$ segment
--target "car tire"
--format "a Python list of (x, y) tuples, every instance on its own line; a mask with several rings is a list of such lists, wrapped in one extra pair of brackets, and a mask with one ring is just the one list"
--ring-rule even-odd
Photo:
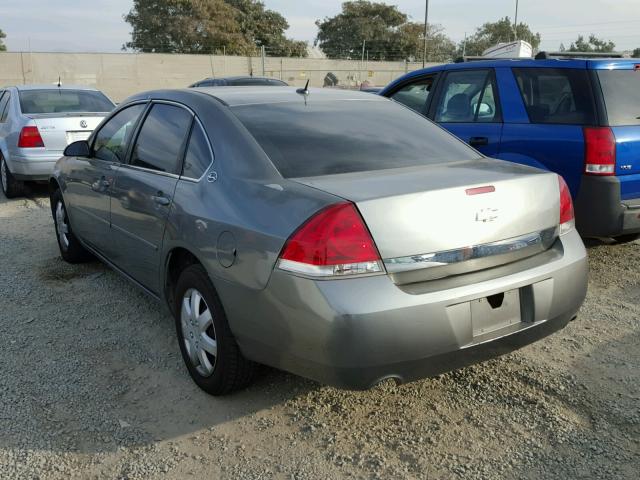
[(174, 313), (179, 344), (183, 359), (192, 378), (201, 389), (214, 396), (224, 395), (246, 387), (253, 379), (257, 365), (243, 356), (230, 329), (222, 304), (206, 271), (202, 266), (197, 264), (187, 267), (181, 274), (175, 287), (175, 308)]
[(24, 195), (24, 182), (17, 180), (12, 174), (3, 156), (0, 153), (0, 184), (3, 192), (6, 198), (15, 198)]
[(72, 231), (64, 201), (60, 189), (56, 189), (53, 193), (50, 198), (56, 236), (61, 256), (67, 262), (72, 264), (83, 263), (92, 259), (92, 255), (84, 248)]
[(617, 242), (615, 243), (624, 244), (629, 243), (634, 241), (640, 239), (640, 235), (639, 233), (636, 233), (632, 234), (627, 234), (614, 237), (612, 238)]

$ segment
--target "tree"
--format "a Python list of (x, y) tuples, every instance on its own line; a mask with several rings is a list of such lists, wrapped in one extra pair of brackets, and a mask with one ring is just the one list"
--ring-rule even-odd
[[(422, 58), (424, 35), (424, 24), (408, 22), (408, 16), (395, 6), (362, 0), (343, 2), (342, 12), (335, 16), (316, 21), (318, 32), (315, 42), (329, 58), (361, 58), (363, 43), (369, 59), (379, 60), (415, 59)], [(440, 27), (429, 25), (427, 39), (428, 44), (427, 51), (439, 55), (448, 50), (448, 60), (453, 49), (453, 42), (444, 35)]]
[(286, 38), (284, 32), (289, 28), (289, 24), (281, 14), (272, 10), (265, 9), (264, 3), (253, 0), (224, 0), (237, 10), (236, 19), (240, 26), (240, 30), (247, 39), (258, 47), (264, 46), (267, 53), (273, 56), (307, 56), (307, 43)]
[(169, 53), (195, 53), (212, 54), (225, 48), (227, 53), (240, 55), (255, 54), (258, 48), (265, 46), (271, 55), (289, 55), (306, 56), (306, 43), (290, 40), (285, 37), (284, 32), (288, 27), (286, 20), (278, 13), (264, 8), (264, 3), (254, 0), (134, 0), (133, 8), (123, 17), (133, 28), (131, 41), (122, 47), (144, 52)]
[[(398, 49), (401, 53), (404, 60), (419, 61), (423, 59), (424, 43), (424, 24), (412, 22), (399, 26), (399, 42)], [(428, 24), (427, 29), (427, 60), (434, 62), (448, 62), (454, 57), (456, 49), (455, 43), (448, 37), (444, 33), (444, 29), (439, 25)]]
[(0, 51), (6, 51), (6, 47), (4, 44), (3, 39), (6, 38), (6, 34), (0, 29)]
[(591, 34), (586, 41), (582, 35), (579, 35), (576, 41), (571, 43), (568, 51), (577, 52), (612, 52), (615, 48), (615, 43), (611, 41), (602, 40)]
[(489, 22), (479, 27), (473, 35), (464, 42), (459, 45), (458, 54), (462, 54), (463, 48), (466, 55), (475, 56), (481, 55), (484, 50), (501, 42), (508, 42), (517, 39), (526, 41), (532, 45), (535, 52), (541, 41), (541, 37), (539, 33), (533, 33), (528, 25), (524, 23), (519, 23), (514, 31), (513, 24), (510, 18), (507, 16), (495, 22)]
[(633, 58), (640, 58), (640, 48), (637, 48), (633, 50), (632, 55)]

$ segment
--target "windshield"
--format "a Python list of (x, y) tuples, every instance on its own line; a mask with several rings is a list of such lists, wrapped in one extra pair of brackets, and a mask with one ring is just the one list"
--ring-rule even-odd
[(329, 101), (315, 102), (310, 98), (306, 104), (302, 98), (299, 103), (288, 103), (235, 106), (232, 110), (261, 146), (284, 178), (315, 176), (425, 165), (478, 158), (480, 154), (422, 116), (403, 106), (391, 101), (369, 100)]
[(53, 89), (47, 90), (24, 90), (19, 92), (20, 105), (22, 113), (27, 114), (33, 114), (91, 112), (110, 112), (114, 107), (114, 105), (102, 92), (87, 90)]
[(610, 127), (611, 126), (640, 125), (640, 71), (636, 70), (609, 70), (607, 71), (598, 71), (598, 75), (602, 90)]

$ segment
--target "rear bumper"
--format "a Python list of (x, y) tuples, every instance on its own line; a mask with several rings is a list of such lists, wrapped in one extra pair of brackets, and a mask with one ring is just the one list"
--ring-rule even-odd
[[(586, 295), (587, 281), (586, 252), (578, 233), (574, 231), (562, 237), (558, 248), (561, 253), (553, 261), (527, 269), (488, 280), (440, 290), (426, 288), (422, 293), (416, 285), (405, 288), (398, 286), (386, 275), (331, 281), (317, 281), (298, 277), (276, 270), (265, 290), (251, 294), (251, 298), (226, 286), (219, 289), (233, 331), (244, 354), (254, 360), (328, 384), (351, 389), (367, 389), (387, 377), (406, 382), (434, 375), (506, 353), (542, 338), (564, 327), (576, 314)], [(486, 333), (480, 332), (472, 317), (472, 303), (491, 295), (516, 290), (520, 296), (520, 315), (517, 321)]]
[(55, 164), (62, 154), (56, 152), (55, 154), (37, 155), (13, 155), (6, 161), (14, 177), (19, 180), (26, 181), (48, 180), (54, 169)]
[(614, 237), (625, 234), (634, 233), (640, 233), (640, 199), (621, 200), (620, 180), (614, 176), (609, 177), (583, 176), (579, 192), (575, 201), (576, 225), (580, 234), (586, 237)]

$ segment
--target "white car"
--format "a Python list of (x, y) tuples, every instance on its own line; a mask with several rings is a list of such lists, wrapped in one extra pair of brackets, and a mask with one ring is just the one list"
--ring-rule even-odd
[(95, 89), (75, 86), (30, 85), (6, 87), (0, 90), (0, 182), (4, 193), (8, 198), (19, 196), (23, 193), (25, 181), (47, 181), (52, 172), (55, 163), (61, 156), (67, 145), (77, 140), (86, 140), (106, 115), (116, 106), (105, 94)]

